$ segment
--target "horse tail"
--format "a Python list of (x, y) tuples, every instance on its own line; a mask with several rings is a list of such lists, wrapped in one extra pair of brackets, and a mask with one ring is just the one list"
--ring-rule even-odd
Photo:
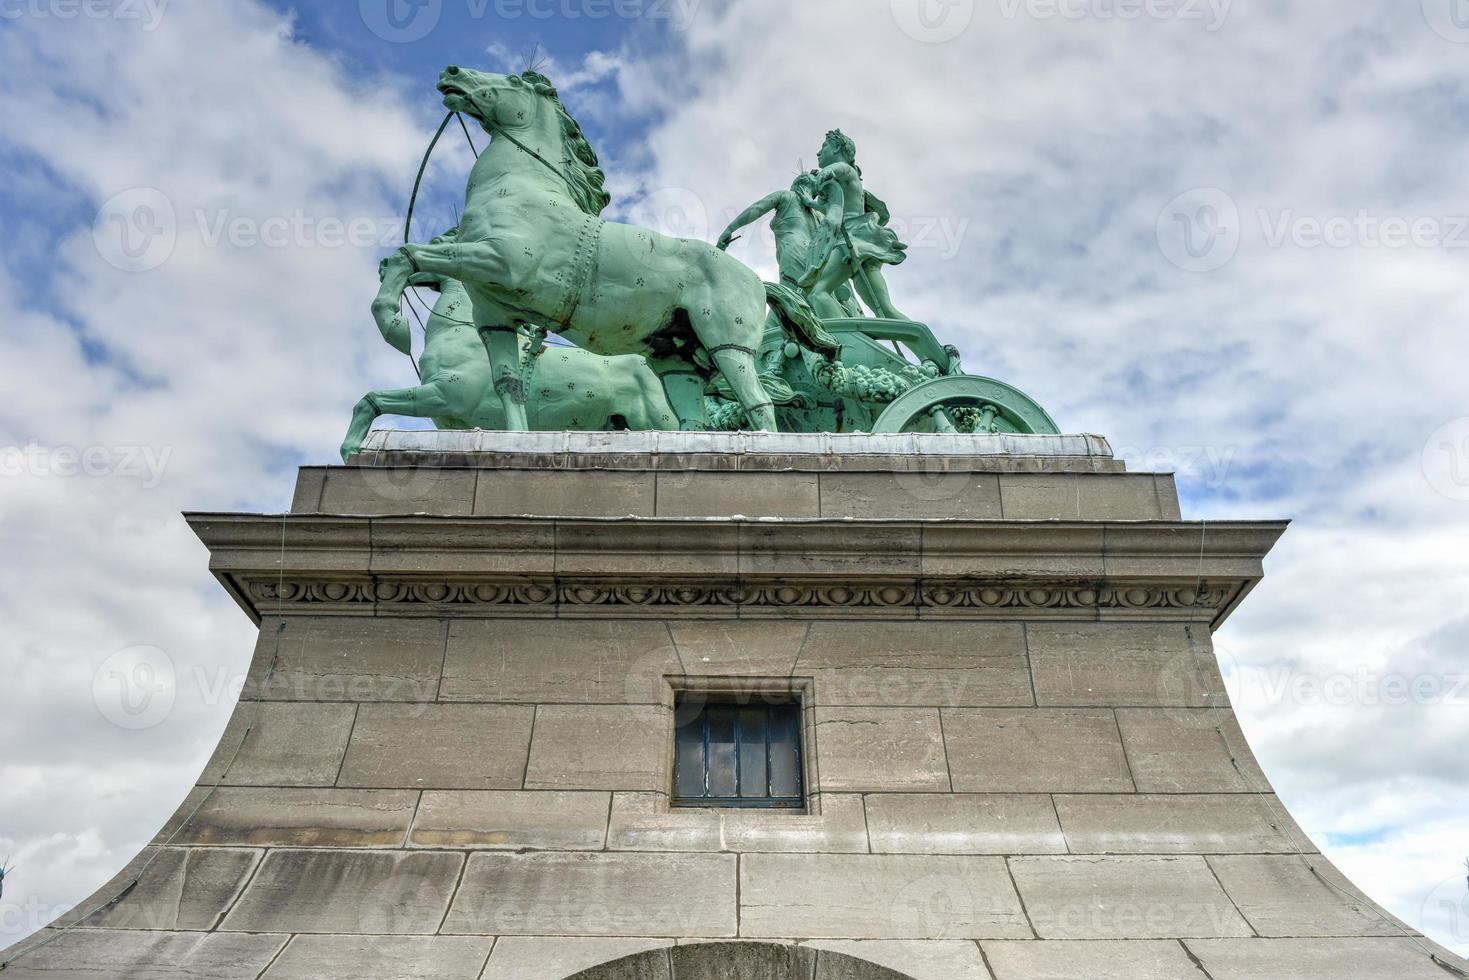
[(842, 346), (824, 327), (804, 297), (795, 290), (781, 283), (764, 282), (767, 303), (775, 312), (782, 328), (786, 334), (802, 346), (815, 351), (830, 360), (837, 360)]

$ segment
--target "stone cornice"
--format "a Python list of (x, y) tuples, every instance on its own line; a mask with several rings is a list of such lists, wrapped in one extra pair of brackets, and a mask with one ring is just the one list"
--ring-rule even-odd
[(187, 519), (211, 552), (211, 569), (254, 619), (273, 614), (513, 616), (620, 616), (918, 618), (1184, 619), (1219, 624), (1263, 575), (1262, 559), (1287, 526), (1281, 522), (1182, 523), (797, 521), (420, 517), (372, 518), (195, 514)]

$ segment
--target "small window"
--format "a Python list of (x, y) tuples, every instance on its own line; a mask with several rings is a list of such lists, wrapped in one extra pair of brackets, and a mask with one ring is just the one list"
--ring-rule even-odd
[(801, 704), (795, 699), (748, 704), (711, 700), (704, 694), (680, 695), (678, 701), (673, 805), (678, 806), (784, 808), (803, 807), (801, 731)]

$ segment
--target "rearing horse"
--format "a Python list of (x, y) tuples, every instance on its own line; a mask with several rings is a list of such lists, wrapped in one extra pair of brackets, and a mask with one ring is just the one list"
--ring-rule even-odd
[(794, 293), (766, 285), (745, 264), (702, 241), (671, 238), (647, 229), (605, 221), (598, 216), (609, 201), (595, 154), (547, 78), (533, 71), (516, 77), (450, 66), (438, 83), (446, 108), (475, 117), (493, 137), (470, 173), (458, 236), (442, 243), (407, 245), (384, 264), (385, 288), (392, 291), (422, 272), (461, 280), (473, 300), (474, 318), (493, 364), (495, 390), (505, 409), (507, 429), (527, 428), (517, 326), (548, 329), (599, 355), (638, 354), (647, 357), (685, 429), (705, 429), (704, 385), (715, 369), (724, 376), (755, 429), (776, 430), (775, 413), (759, 379), (755, 361), (769, 304), (785, 328), (804, 336), (812, 327), (811, 313)]

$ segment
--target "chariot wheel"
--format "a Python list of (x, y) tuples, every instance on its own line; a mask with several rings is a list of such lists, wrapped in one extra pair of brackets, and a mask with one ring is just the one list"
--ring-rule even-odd
[(890, 403), (873, 425), (873, 433), (934, 432), (1012, 433), (1019, 434), (1060, 434), (1056, 423), (1038, 403), (1014, 387), (992, 379), (966, 375), (953, 375), (934, 379), (912, 388)]

